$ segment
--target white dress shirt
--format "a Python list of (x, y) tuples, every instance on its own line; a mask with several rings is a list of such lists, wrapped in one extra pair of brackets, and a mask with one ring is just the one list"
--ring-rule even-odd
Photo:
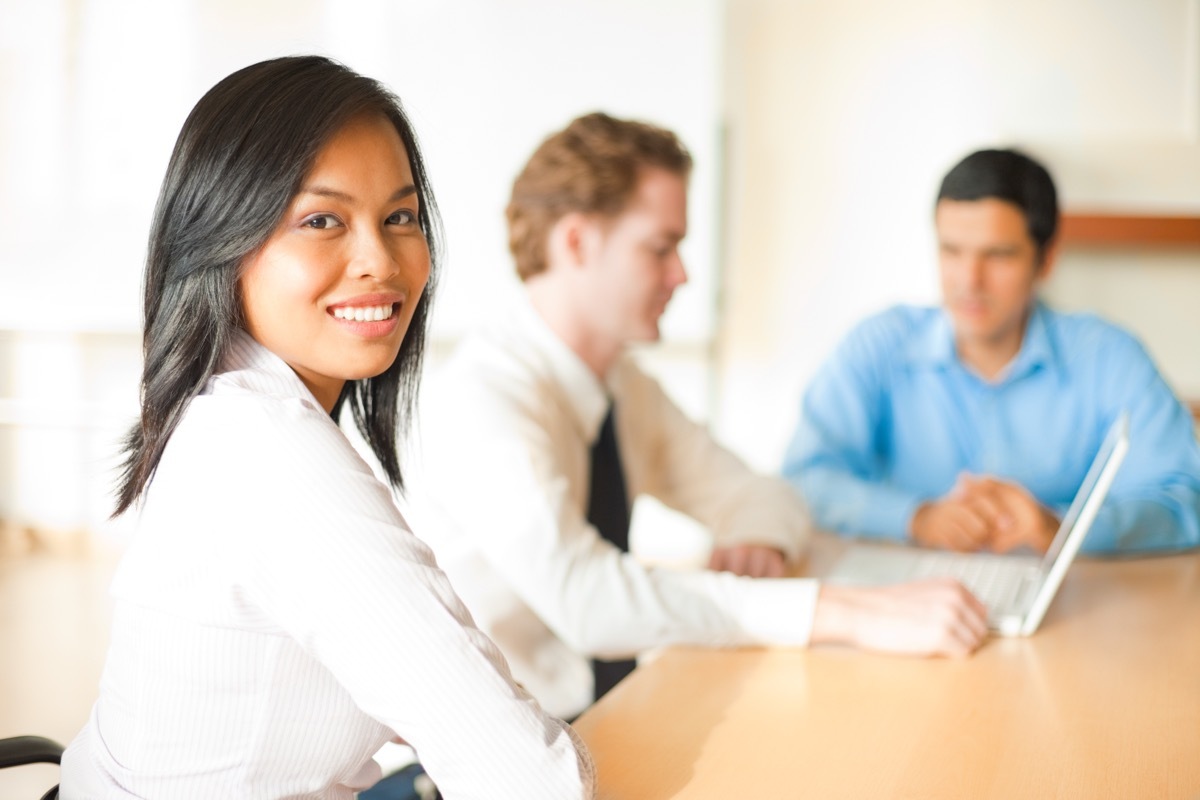
[(62, 798), (349, 798), (380, 778), (372, 754), (396, 734), (408, 741), (447, 798), (577, 798), (593, 796), (592, 766), (585, 749), (566, 725), (548, 715), (513, 681), (501, 654), (472, 621), (425, 545), (410, 533), (390, 495), (323, 409), (281, 360), (243, 334), (203, 393), (192, 401), (169, 442), (141, 506), (138, 530), (113, 582), (116, 605), (112, 639), (97, 701), (87, 724), (63, 756)]
[(590, 704), (594, 688), (589, 657), (624, 658), (666, 644), (740, 645), (747, 644), (806, 645), (818, 594), (815, 581), (751, 579), (707, 571), (687, 572), (647, 568), (606, 541), (586, 519), (591, 449), (612, 397), (615, 401), (618, 438), (630, 499), (645, 492), (711, 528), (718, 543), (753, 542), (776, 546), (792, 557), (806, 544), (807, 514), (793, 490), (778, 479), (756, 475), (676, 407), (657, 384), (626, 357), (602, 383), (546, 325), (526, 300), (500, 320), (464, 341), (428, 384), (421, 410), (418, 446), (409, 456), (409, 475), (415, 476), (408, 512), (482, 629), (501, 647), (517, 679), (554, 713), (570, 718)]

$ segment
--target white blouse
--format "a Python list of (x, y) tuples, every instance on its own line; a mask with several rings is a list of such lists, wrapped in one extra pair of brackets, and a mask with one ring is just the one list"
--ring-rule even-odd
[(87, 724), (62, 758), (62, 798), (349, 798), (380, 778), (372, 754), (397, 734), (410, 743), (447, 800), (471, 798), (579, 798), (593, 795), (593, 768), (584, 747), (567, 725), (549, 716), (516, 684), (497, 648), (475, 626), (427, 547), (410, 532), (388, 492), (286, 363), (243, 334), (203, 393), (192, 401), (169, 443), (142, 503), (137, 533), (114, 579), (115, 612), (112, 639), (97, 701)]

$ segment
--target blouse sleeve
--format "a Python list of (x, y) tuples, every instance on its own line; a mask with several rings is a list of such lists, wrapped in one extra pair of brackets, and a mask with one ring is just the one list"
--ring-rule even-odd
[(566, 724), (549, 716), (512, 678), (506, 663), (492, 642), (477, 629), (427, 547), (409, 531), (391, 497), (328, 417), (298, 400), (263, 415), (246, 431), (245, 451), (255, 458), (237, 458), (225, 478), (240, 503), (249, 535), (239, 568), (248, 598), (332, 673), (361, 709), (409, 741), (443, 794), (449, 798), (517, 797), (554, 799), (593, 796), (592, 766), (585, 749)]

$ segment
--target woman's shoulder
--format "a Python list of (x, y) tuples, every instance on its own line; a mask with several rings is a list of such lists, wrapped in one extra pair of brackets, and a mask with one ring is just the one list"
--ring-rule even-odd
[(337, 484), (375, 478), (372, 472), (331, 416), (310, 398), (257, 392), (235, 384), (223, 386), (194, 398), (168, 441), (154, 481), (167, 474), (209, 488), (213, 493), (234, 498), (245, 495), (265, 497), (278, 492), (297, 499), (301, 489), (316, 497), (336, 489)]
[(293, 450), (331, 441), (347, 444), (334, 419), (311, 398), (296, 394), (286, 395), (259, 391), (224, 379), (213, 383), (211, 390), (194, 398), (186, 410), (175, 433), (197, 438), (197, 444), (209, 442), (223, 446), (244, 443), (239, 449), (244, 453), (250, 444), (267, 445)]
[(407, 527), (397, 508), (390, 488), (379, 479), (331, 417), (301, 399), (218, 393), (196, 397), (168, 444), (144, 499), (142, 522), (158, 536), (189, 538), (193, 534), (212, 540), (205, 552), (226, 553), (233, 562), (248, 563), (282, 548), (294, 554), (324, 554), (332, 537), (347, 546), (366, 533), (367, 524), (394, 532)]

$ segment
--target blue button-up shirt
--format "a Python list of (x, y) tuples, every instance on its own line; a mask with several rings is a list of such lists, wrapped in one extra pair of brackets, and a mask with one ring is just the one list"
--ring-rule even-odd
[(962, 472), (993, 476), (1020, 484), (1060, 516), (1066, 511), (1115, 417), (1129, 410), (1131, 448), (1083, 547), (1092, 552), (1188, 547), (1200, 544), (1200, 453), (1190, 416), (1172, 393), (1137, 339), (1091, 314), (1059, 314), (1039, 302), (1031, 314), (1020, 351), (998, 379), (990, 381), (969, 370), (957, 357), (951, 323), (940, 308), (895, 307), (860, 324), (842, 343), (810, 384), (803, 402), (800, 421), (782, 471), (803, 493), (820, 528), (895, 541), (907, 539), (911, 516), (921, 503), (946, 495)]

